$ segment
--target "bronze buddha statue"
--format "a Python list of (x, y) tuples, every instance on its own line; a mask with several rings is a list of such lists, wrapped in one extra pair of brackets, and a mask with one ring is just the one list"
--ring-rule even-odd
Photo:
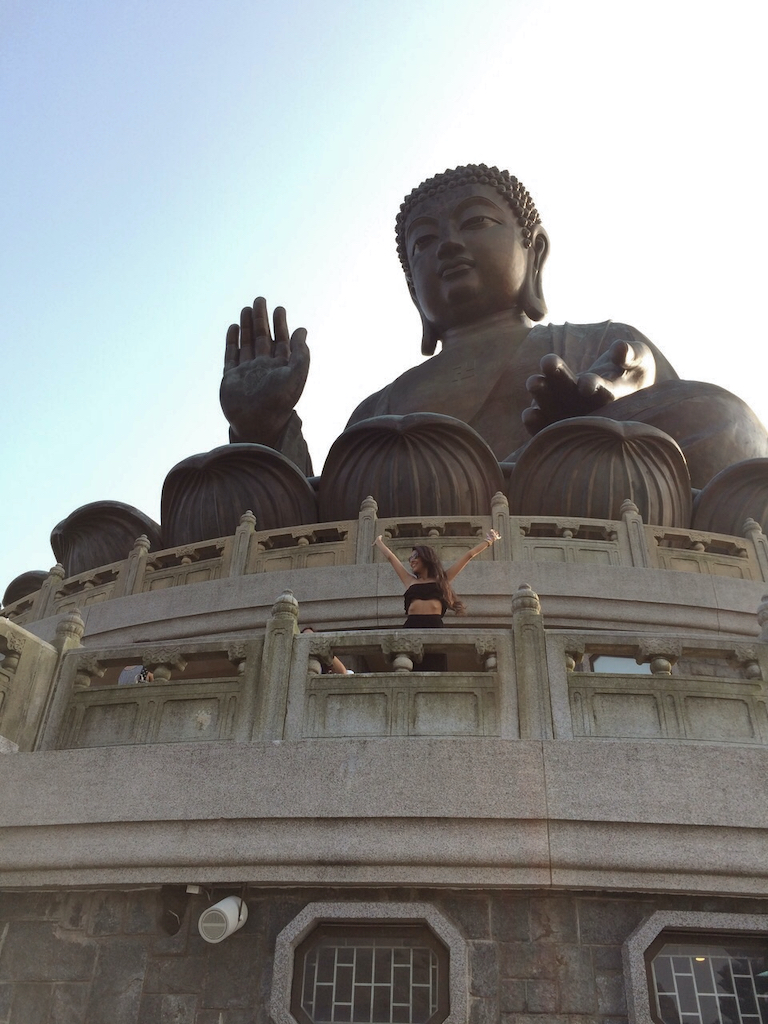
[[(429, 178), (407, 197), (397, 217), (397, 247), (408, 285), (422, 320), (422, 353), (431, 357), (359, 404), (347, 427), (375, 417), (429, 412), (449, 415), (468, 424), (484, 439), (500, 462), (508, 464), (533, 436), (549, 424), (575, 417), (599, 416), (654, 425), (676, 440), (685, 455), (694, 488), (702, 488), (719, 470), (746, 459), (768, 456), (768, 435), (756, 416), (739, 398), (714, 385), (680, 380), (662, 353), (634, 327), (609, 321), (586, 325), (540, 325), (546, 311), (541, 277), (550, 242), (530, 196), (520, 182), (504, 170), (471, 164)], [(275, 340), (271, 338), (264, 299), (258, 299), (228, 331), (226, 365), (221, 394), (223, 409), (231, 425), (230, 439), (267, 444), (282, 451), (306, 472), (312, 471), (294, 407), (306, 379), (309, 362), (305, 330), (288, 333), (284, 309), (275, 310)]]
[[(713, 384), (681, 381), (661, 352), (635, 328), (619, 323), (542, 325), (546, 310), (541, 279), (550, 244), (530, 195), (516, 178), (496, 168), (470, 164), (429, 178), (407, 196), (396, 219), (398, 253), (422, 323), (422, 353), (430, 357), (360, 404), (330, 452), (317, 488), (310, 485), (311, 462), (295, 407), (306, 381), (310, 361), (304, 328), (289, 332), (284, 308), (275, 309), (273, 338), (264, 298), (257, 299), (228, 330), (221, 400), (233, 443), (184, 460), (168, 473), (163, 489), (160, 525), (145, 520), (155, 546), (171, 547), (232, 534), (246, 509), (252, 509), (261, 530), (354, 518), (367, 494), (376, 498), (381, 516), (488, 514), (494, 493), (505, 488), (513, 514), (617, 519), (628, 497), (648, 523), (730, 534), (740, 532), (748, 516), (768, 530), (768, 433), (744, 401)], [(138, 510), (99, 501), (74, 512), (53, 531), (69, 574), (127, 556), (126, 537), (135, 537)]]

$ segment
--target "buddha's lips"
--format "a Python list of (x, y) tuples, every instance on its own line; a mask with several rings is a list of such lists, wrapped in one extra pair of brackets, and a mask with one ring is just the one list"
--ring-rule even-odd
[(445, 262), (438, 269), (438, 276), (442, 278), (443, 276), (451, 275), (454, 271), (470, 269), (475, 266), (475, 261), (467, 258), (460, 258)]

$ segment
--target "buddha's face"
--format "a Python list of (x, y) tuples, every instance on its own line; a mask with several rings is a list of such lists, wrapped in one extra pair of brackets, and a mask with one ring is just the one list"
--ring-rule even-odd
[(524, 247), (522, 231), (512, 210), (494, 188), (480, 184), (467, 184), (426, 199), (414, 208), (405, 224), (405, 240), (416, 302), (429, 323), (439, 332), (457, 326), (469, 324), (491, 314), (518, 308), (531, 250)]

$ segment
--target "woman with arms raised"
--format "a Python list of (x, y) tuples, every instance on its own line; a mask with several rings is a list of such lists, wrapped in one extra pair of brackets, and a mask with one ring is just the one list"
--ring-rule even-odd
[(443, 617), (448, 609), (462, 615), (465, 610), (463, 602), (456, 596), (451, 585), (453, 580), (474, 557), (493, 545), (500, 535), (494, 530), (490, 530), (483, 541), (465, 553), (446, 570), (442, 565), (437, 552), (431, 547), (422, 544), (414, 547), (408, 560), (410, 572), (384, 543), (381, 534), (376, 538), (375, 545), (386, 557), (406, 588), (404, 596), (406, 619), (404, 626), (408, 628), (439, 628), (443, 626)]

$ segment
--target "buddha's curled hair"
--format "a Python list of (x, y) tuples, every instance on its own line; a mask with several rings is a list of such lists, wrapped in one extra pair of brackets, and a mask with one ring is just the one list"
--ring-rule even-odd
[(398, 255), (407, 279), (411, 284), (411, 277), (404, 237), (406, 220), (414, 207), (424, 199), (463, 185), (477, 183), (493, 187), (506, 201), (516, 216), (522, 230), (525, 248), (531, 247), (533, 230), (541, 219), (530, 195), (521, 182), (507, 171), (481, 164), (471, 164), (449, 169), (424, 181), (405, 198), (396, 219), (396, 234)]

